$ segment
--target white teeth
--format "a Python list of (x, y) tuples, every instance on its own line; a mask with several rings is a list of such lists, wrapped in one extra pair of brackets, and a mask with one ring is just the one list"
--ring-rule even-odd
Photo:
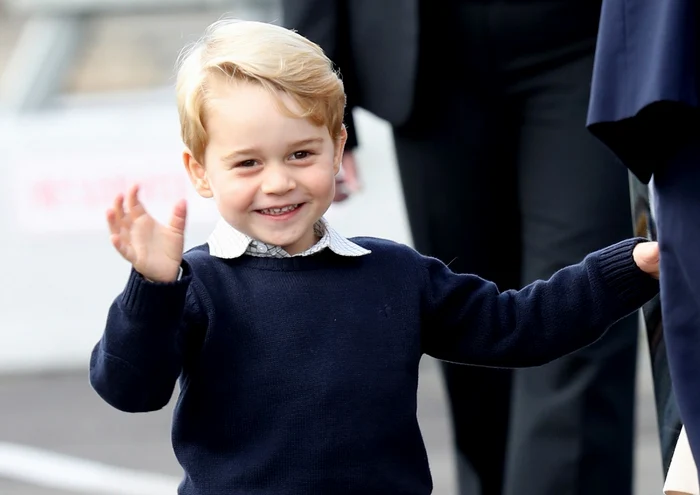
[(273, 208), (260, 210), (262, 214), (271, 215), (280, 215), (294, 210), (300, 205), (297, 204), (293, 205), (289, 205), (282, 208)]

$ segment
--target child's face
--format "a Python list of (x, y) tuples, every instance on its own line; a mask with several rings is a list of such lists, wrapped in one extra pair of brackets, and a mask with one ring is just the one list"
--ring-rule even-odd
[[(225, 84), (214, 87), (207, 115), (208, 144), (204, 156), (205, 166), (198, 163), (186, 151), (185, 162), (194, 185), (203, 197), (213, 197), (223, 218), (236, 229), (258, 240), (282, 247), (291, 254), (297, 254), (311, 247), (316, 241), (313, 227), (329, 207), (334, 196), (335, 176), (338, 172), (346, 136), (334, 142), (326, 126), (319, 127), (307, 120), (287, 116), (280, 111), (274, 98), (266, 89), (252, 83), (240, 82)], [(285, 105), (296, 111), (293, 101), (283, 95)]]

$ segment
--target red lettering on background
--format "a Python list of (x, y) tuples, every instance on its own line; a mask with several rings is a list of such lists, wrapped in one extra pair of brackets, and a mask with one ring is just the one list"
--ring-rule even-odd
[(44, 208), (52, 208), (59, 202), (56, 193), (55, 185), (48, 181), (41, 181), (34, 184), (31, 194), (32, 198), (32, 202)]
[(146, 178), (140, 182), (142, 198), (145, 202), (152, 201), (170, 201), (182, 198), (186, 195), (187, 191), (185, 181), (180, 176), (170, 175), (160, 175)]
[(129, 178), (123, 175), (103, 178), (70, 180), (66, 179), (44, 179), (36, 181), (30, 188), (31, 203), (41, 209), (50, 210), (68, 207), (89, 208), (108, 207), (119, 192), (125, 194), (130, 186), (135, 182), (141, 185), (140, 199), (145, 203), (154, 202), (173, 202), (186, 196), (187, 192), (186, 181), (181, 175), (167, 174), (150, 176)]

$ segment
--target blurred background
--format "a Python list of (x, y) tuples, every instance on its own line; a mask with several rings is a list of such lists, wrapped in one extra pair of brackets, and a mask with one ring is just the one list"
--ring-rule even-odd
[[(145, 415), (128, 415), (112, 409), (93, 393), (86, 377), (90, 351), (102, 332), (107, 308), (125, 282), (129, 267), (114, 253), (108, 239), (104, 213), (114, 195), (136, 180), (143, 184), (144, 203), (157, 216), (162, 216), (180, 196), (187, 196), (191, 203), (188, 245), (203, 243), (217, 218), (211, 205), (193, 196), (180, 161), (181, 150), (173, 88), (176, 58), (182, 47), (196, 40), (208, 24), (223, 16), (279, 22), (281, 13), (276, 0), (0, 0), (0, 203), (0, 255), (4, 261), (0, 289), (0, 495), (97, 494), (124, 495), (174, 495), (181, 474), (169, 444), (170, 409)], [(371, 234), (411, 244), (388, 125), (366, 112), (356, 112), (364, 190), (345, 202), (333, 206), (328, 217), (344, 235)], [(420, 418), (432, 466), (436, 495), (454, 494), (454, 470), (442, 378), (434, 362), (426, 358), (420, 386)], [(641, 337), (638, 397), (635, 494), (648, 495), (661, 493), (661, 467), (646, 340)]]

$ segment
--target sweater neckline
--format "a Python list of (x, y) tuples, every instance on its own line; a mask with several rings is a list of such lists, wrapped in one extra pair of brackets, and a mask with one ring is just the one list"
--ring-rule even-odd
[(230, 265), (265, 271), (290, 271), (313, 270), (328, 268), (337, 268), (344, 265), (358, 262), (363, 257), (348, 257), (339, 255), (327, 248), (321, 251), (310, 255), (305, 256), (287, 257), (283, 258), (250, 256), (246, 254), (237, 258), (221, 260)]

